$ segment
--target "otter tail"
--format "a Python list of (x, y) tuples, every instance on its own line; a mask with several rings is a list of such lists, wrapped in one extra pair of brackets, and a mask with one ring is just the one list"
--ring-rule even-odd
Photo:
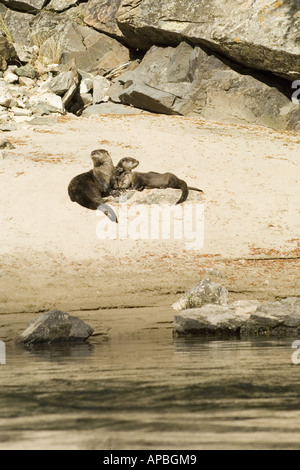
[(176, 205), (180, 204), (184, 202), (185, 202), (188, 197), (189, 193), (189, 189), (187, 185), (183, 180), (178, 180), (180, 181), (179, 188), (180, 189), (182, 190), (182, 194), (180, 198), (176, 203)]
[(189, 190), (197, 191), (203, 193), (203, 190), (193, 187), (188, 187)]

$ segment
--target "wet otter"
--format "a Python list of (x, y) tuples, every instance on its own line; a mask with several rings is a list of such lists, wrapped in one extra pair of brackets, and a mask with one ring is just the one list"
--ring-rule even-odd
[(126, 189), (131, 187), (134, 189), (141, 191), (146, 188), (153, 189), (153, 188), (164, 189), (170, 188), (177, 189), (181, 189), (182, 193), (181, 198), (175, 203), (178, 204), (183, 203), (187, 198), (189, 193), (189, 189), (194, 190), (200, 192), (204, 192), (197, 188), (192, 187), (188, 187), (185, 181), (179, 179), (178, 177), (171, 173), (166, 173), (162, 174), (155, 172), (142, 173), (138, 172), (132, 172), (126, 171), (118, 178), (119, 189)]
[(114, 184), (114, 175), (115, 169), (109, 153), (103, 149), (98, 149), (91, 152), (91, 159), (93, 160), (94, 168), (87, 172), (78, 175), (73, 178), (69, 184), (68, 189), (68, 193), (71, 200), (89, 209), (94, 210), (100, 209), (113, 221), (118, 222), (114, 211), (107, 206), (100, 208), (103, 204), (103, 198), (109, 195)]

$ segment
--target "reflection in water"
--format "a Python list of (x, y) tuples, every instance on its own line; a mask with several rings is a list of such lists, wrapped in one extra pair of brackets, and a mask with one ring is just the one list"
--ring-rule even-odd
[(291, 363), (291, 344), (293, 339), (222, 340), (193, 338), (173, 338), (170, 330), (159, 331), (153, 330), (97, 344), (88, 344), (27, 350), (9, 345), (7, 349), (7, 364), (0, 367), (0, 448), (45, 449), (195, 449), (298, 448), (300, 433), (299, 368)]
[[(80, 343), (74, 344), (69, 344), (54, 345), (42, 344), (32, 344), (24, 347), (27, 351), (40, 358), (50, 361), (56, 361), (58, 362), (67, 358), (80, 358), (85, 357), (91, 354), (93, 346), (88, 343)], [(23, 346), (18, 346), (21, 348)], [(21, 354), (21, 351), (18, 352)]]

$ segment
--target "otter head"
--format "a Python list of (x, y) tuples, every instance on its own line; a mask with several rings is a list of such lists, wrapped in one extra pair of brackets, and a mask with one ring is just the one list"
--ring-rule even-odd
[(139, 165), (139, 161), (131, 157), (125, 157), (119, 161), (115, 169), (117, 175), (121, 175), (124, 172), (129, 172), (135, 168)]
[(111, 158), (109, 152), (104, 149), (96, 149), (91, 152), (91, 158), (95, 167), (101, 166), (102, 165), (107, 162), (111, 162)]

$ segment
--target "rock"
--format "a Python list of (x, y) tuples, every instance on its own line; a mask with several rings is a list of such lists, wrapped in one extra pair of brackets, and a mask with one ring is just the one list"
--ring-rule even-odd
[(10, 107), (15, 105), (16, 103), (15, 99), (13, 97), (9, 91), (0, 89), (0, 105), (6, 107)]
[(8, 124), (3, 124), (1, 125), (0, 123), (0, 131), (6, 132), (10, 132), (16, 130), (16, 126)]
[(32, 79), (27, 77), (19, 77), (19, 82), (20, 86), (24, 86), (25, 87), (30, 88), (34, 87), (35, 83), (36, 82)]
[[(77, 97), (77, 101), (79, 105), (79, 108), (77, 109), (82, 109), (92, 105), (93, 103), (93, 98), (91, 94), (89, 93), (82, 93)], [(71, 111), (72, 113), (72, 110)]]
[(79, 88), (79, 93), (81, 94), (85, 94), (92, 90), (93, 88), (93, 79), (89, 78), (85, 78), (81, 80)]
[(22, 333), (18, 339), (19, 342), (25, 345), (40, 344), (53, 344), (71, 342), (84, 342), (94, 331), (87, 323), (76, 317), (63, 312), (59, 310), (54, 310), (46, 313), (30, 323), (27, 329)]
[(7, 67), (7, 63), (11, 60), (17, 57), (17, 55), (13, 45), (5, 36), (3, 32), (2, 32), (0, 27), (0, 70), (4, 71)]
[[(51, 36), (42, 43), (40, 47), (40, 54), (43, 59), (44, 63), (55, 63), (68, 64), (75, 60), (77, 68), (81, 71), (90, 72), (96, 75), (102, 75), (129, 60), (129, 51), (117, 41), (88, 27), (83, 27), (68, 20), (63, 26), (60, 23), (56, 25), (53, 23), (54, 30)], [(37, 32), (39, 36), (44, 35), (44, 33)]]
[(127, 114), (139, 114), (143, 113), (143, 111), (139, 109), (132, 107), (109, 102), (107, 103), (103, 103), (87, 107), (82, 113), (83, 116), (88, 116), (92, 114), (122, 114), (120, 115)]
[(300, 298), (288, 298), (278, 302), (266, 302), (259, 306), (255, 312), (250, 317), (241, 329), (241, 334), (246, 335), (281, 336), (294, 335), (300, 332)]
[(20, 60), (23, 61), (24, 57), (23, 55), (23, 51), (27, 47), (33, 46), (30, 36), (30, 23), (33, 18), (32, 14), (6, 9), (3, 15), (3, 22), (6, 27), (12, 43), (13, 43), (16, 51)]
[(47, 6), (48, 9), (53, 10), (59, 12), (63, 11), (70, 7), (77, 4), (77, 0), (51, 0), (49, 4)]
[(93, 80), (93, 104), (99, 104), (99, 103), (108, 101), (109, 96), (108, 98), (107, 92), (110, 87), (110, 82), (105, 78), (100, 76), (96, 76)]
[(15, 74), (20, 77), (25, 77), (29, 78), (33, 80), (37, 77), (37, 74), (33, 66), (29, 64), (26, 64), (26, 65), (18, 67), (15, 71)]
[(238, 313), (233, 309), (229, 307), (214, 305), (205, 305), (205, 307), (185, 310), (174, 317), (174, 330), (177, 335), (239, 335), (242, 326), (249, 318), (249, 314), (245, 313)]
[(60, 73), (60, 74), (52, 79), (49, 84), (48, 87), (51, 92), (63, 97), (62, 98), (63, 107), (68, 108), (71, 101), (77, 90), (79, 82), (79, 78), (78, 73), (74, 65), (71, 70)]
[(117, 12), (116, 19), (119, 27), (126, 39), (139, 48), (147, 49), (154, 44), (178, 45), (183, 39), (196, 45), (205, 45), (239, 63), (252, 68), (266, 70), (293, 80), (300, 78), (300, 61), (299, 38), (300, 18), (297, 3), (271, 0), (258, 0), (245, 6), (244, 2), (237, 3), (236, 0), (227, 0), (225, 5), (223, 0), (204, 0), (200, 2), (192, 2), (188, 0), (174, 0), (167, 2), (163, 0), (123, 0)]
[(14, 114), (14, 116), (18, 116), (16, 117), (23, 116), (30, 116), (32, 115), (32, 111), (29, 109), (17, 107), (12, 107), (11, 110)]
[(41, 107), (50, 112), (58, 113), (63, 114), (64, 112), (64, 108), (63, 104), (62, 99), (61, 97), (52, 93), (43, 93), (45, 94), (37, 95), (33, 95), (29, 100), (29, 102), (30, 106), (35, 107)]
[(199, 308), (206, 304), (217, 304), (222, 306), (226, 306), (228, 301), (228, 291), (221, 285), (205, 279), (201, 281), (184, 295), (180, 300), (172, 305), (175, 310), (179, 311), (187, 309)]
[(175, 106), (176, 99), (177, 97), (171, 93), (156, 89), (145, 84), (141, 83), (135, 82), (132, 86), (128, 87), (119, 97), (122, 103), (146, 110), (148, 110), (155, 113), (173, 115), (181, 115), (180, 111), (177, 110), (179, 106)]
[(295, 335), (300, 332), (300, 298), (288, 298), (281, 301), (260, 303), (256, 300), (252, 301), (237, 301), (225, 307), (211, 304), (198, 308), (184, 310), (179, 314), (175, 315), (174, 320), (174, 331), (179, 335), (226, 335), (231, 334), (245, 336), (282, 336)]
[(8, 7), (12, 9), (18, 10), (35, 13), (36, 12), (44, 7), (47, 2), (47, 0), (3, 0), (3, 3)]
[(32, 62), (36, 63), (38, 55), (39, 50), (37, 46), (36, 45), (32, 46), (28, 46), (16, 43), (14, 43), (14, 46), (18, 57), (20, 61), (20, 62), (25, 63)]
[(0, 149), (14, 149), (15, 147), (8, 139), (4, 139), (0, 141)]
[(5, 82), (12, 84), (17, 83), (18, 83), (19, 79), (19, 78), (15, 73), (9, 72), (4, 74), (4, 78)]
[(199, 47), (193, 48), (186, 43), (182, 43), (176, 48), (171, 47), (163, 48), (154, 46), (149, 50), (140, 64), (135, 70), (120, 75), (114, 82), (109, 93), (113, 101), (117, 101), (115, 97), (117, 92), (122, 103), (132, 105), (152, 112), (168, 114), (176, 114), (199, 117), (210, 120), (243, 124), (247, 123), (269, 127), (280, 130), (286, 130), (290, 124), (289, 113), (299, 106), (293, 105), (289, 97), (290, 90), (286, 83), (277, 78), (273, 81), (257, 74), (255, 76), (247, 75), (247, 70), (242, 70), (237, 66), (214, 55), (205, 51)]
[(124, 36), (119, 28), (115, 18), (118, 9), (121, 3), (121, 0), (89, 0), (86, 9), (86, 16), (84, 19), (85, 23), (90, 26), (101, 32), (106, 33), (111, 36), (124, 40)]

